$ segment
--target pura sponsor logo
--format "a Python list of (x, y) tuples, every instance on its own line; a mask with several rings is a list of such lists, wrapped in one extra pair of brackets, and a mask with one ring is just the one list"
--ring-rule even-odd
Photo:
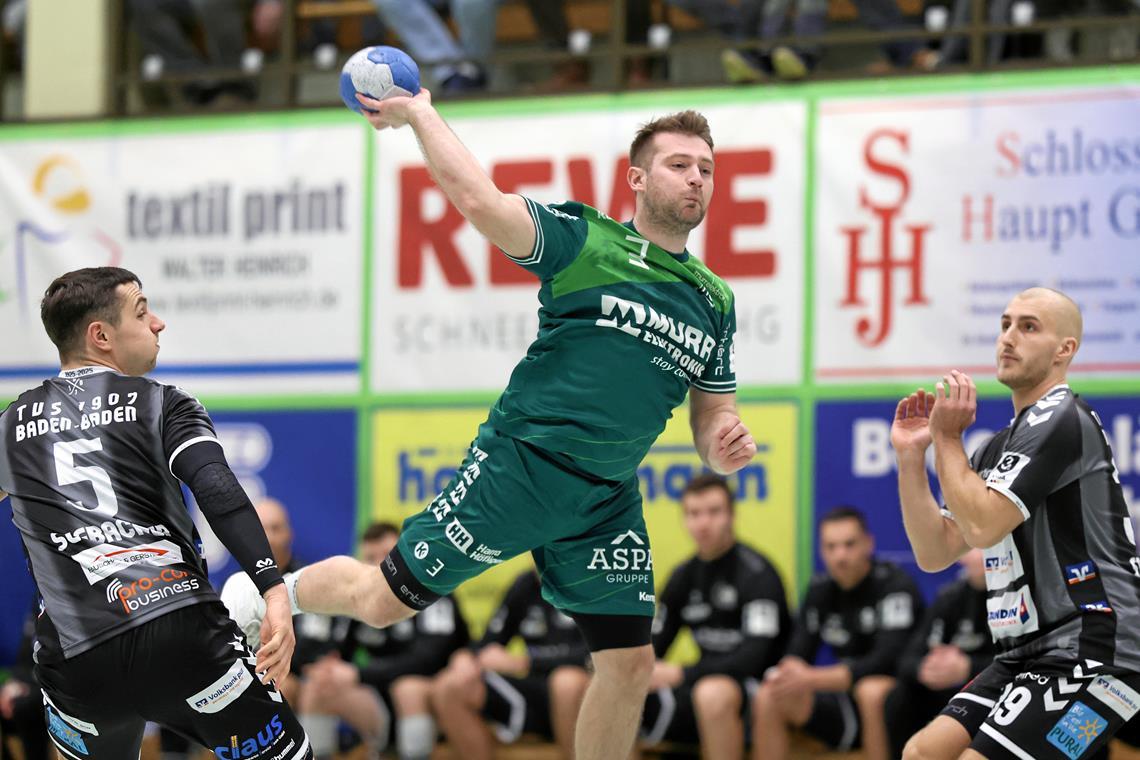
[(1108, 726), (1107, 720), (1082, 702), (1078, 700), (1048, 732), (1046, 736), (1049, 743), (1056, 747), (1073, 760), (1080, 757)]

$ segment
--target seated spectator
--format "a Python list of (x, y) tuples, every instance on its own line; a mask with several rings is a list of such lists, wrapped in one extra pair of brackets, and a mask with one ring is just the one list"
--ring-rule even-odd
[[(192, 103), (205, 104), (224, 94), (251, 101), (255, 93), (251, 83), (240, 79), (214, 81), (205, 74), (211, 69), (225, 69), (238, 70), (245, 45), (245, 3), (238, 0), (127, 0), (127, 11), (131, 27), (140, 39), (145, 57), (151, 60), (156, 73), (190, 74), (202, 71), (203, 77), (182, 87), (183, 96)], [(201, 29), (205, 50), (200, 52), (193, 42), (194, 29)]]
[[(737, 5), (725, 0), (666, 0), (694, 13), (709, 25), (719, 29), (732, 39), (741, 40), (758, 36), (763, 40), (771, 40), (782, 36), (791, 0), (743, 0)], [(817, 64), (821, 54), (819, 47), (814, 44), (780, 45), (770, 49), (727, 48), (722, 54), (722, 63), (729, 81), (740, 83), (763, 81), (770, 72), (783, 79), (792, 80), (804, 78)], [(902, 15), (896, 0), (869, 0), (857, 3), (860, 18), (867, 27), (879, 31), (905, 29), (908, 25)], [(797, 37), (822, 35), (825, 29), (828, 7), (828, 0), (796, 0), (792, 34)], [(883, 48), (892, 66), (931, 68), (937, 59), (922, 43), (913, 40), (885, 43)]]
[[(659, 598), (652, 643), (659, 659), (655, 667), (643, 719), (643, 737), (648, 746), (661, 742), (700, 743), (702, 756), (722, 760), (744, 757), (744, 716), (747, 712), (750, 692), (757, 687), (755, 678), (779, 660), (790, 633), (790, 617), (781, 578), (766, 556), (737, 541), (734, 529), (734, 495), (723, 477), (709, 474), (695, 477), (682, 492), (681, 503), (685, 526), (698, 548), (695, 556), (675, 568)], [(688, 627), (701, 653), (697, 663), (684, 668), (661, 660), (683, 627)]]
[[(325, 714), (342, 718), (377, 752), (383, 752), (394, 743), (399, 760), (427, 760), (435, 744), (437, 732), (430, 710), (431, 678), (445, 667), (451, 654), (468, 643), (468, 628), (453, 597), (445, 596), (413, 618), (380, 630), (358, 621), (349, 621), (337, 654), (327, 655), (308, 667), (299, 697), (302, 713)], [(388, 523), (374, 523), (362, 535), (361, 554), (364, 562), (378, 566), (396, 543), (399, 529)], [(381, 707), (379, 720), (373, 707)]]
[(961, 578), (942, 588), (901, 658), (898, 667), (898, 684), (886, 700), (886, 716), (893, 757), (900, 757), (907, 740), (936, 716), (963, 685), (991, 663), (996, 650), (989, 632), (987, 617), (985, 572), (981, 550), (973, 549), (958, 560), (963, 572)]
[[(570, 32), (566, 9), (566, 0), (525, 0), (541, 39), (553, 49), (570, 50)], [(630, 44), (645, 44), (651, 17), (650, 0), (625, 0), (625, 41)], [(545, 89), (555, 90), (571, 88), (589, 84), (589, 62), (584, 58), (576, 58), (557, 66), (554, 76)], [(648, 83), (652, 61), (639, 57), (626, 62), (628, 83), (635, 86)]]
[(373, 0), (379, 15), (384, 24), (398, 35), (407, 51), (421, 67), (435, 64), (434, 75), (445, 93), (460, 93), (484, 89), (487, 83), (487, 74), (484, 63), (494, 49), (499, 0), (450, 0), (450, 11), (459, 31), (459, 41), (454, 38), (431, 0)]
[[(585, 666), (589, 656), (588, 648), (573, 620), (542, 599), (540, 579), (533, 569), (517, 576), (475, 650), (457, 650), (446, 670), (438, 676), (432, 688), (432, 705), (450, 745), (462, 748), (464, 760), (488, 760), (494, 756), (495, 742), (511, 744), (524, 733), (534, 733), (556, 740), (566, 760), (572, 760), (575, 723), (589, 679)], [(506, 647), (517, 634), (526, 646), (526, 655), (512, 654)]]
[[(767, 672), (752, 704), (753, 760), (771, 760), (788, 758), (790, 729), (799, 728), (844, 752), (861, 743), (866, 760), (886, 760), (890, 755), (883, 710), (886, 697), (894, 687), (898, 655), (905, 648), (923, 604), (914, 580), (898, 566), (874, 558), (874, 539), (860, 510), (842, 505), (825, 514), (819, 525), (820, 554), (826, 571), (812, 580), (798, 614), (787, 656)], [(828, 644), (839, 662), (832, 665), (812, 665), (822, 643)]]
[(20, 648), (16, 661), (11, 668), (9, 678), (0, 685), (0, 759), (12, 760), (12, 756), (3, 740), (4, 737), (17, 737), (22, 745), (24, 760), (45, 760), (56, 755), (48, 753), (49, 742), (45, 720), (43, 697), (33, 675), (33, 649), (35, 637), (35, 615), (30, 613), (25, 620)]

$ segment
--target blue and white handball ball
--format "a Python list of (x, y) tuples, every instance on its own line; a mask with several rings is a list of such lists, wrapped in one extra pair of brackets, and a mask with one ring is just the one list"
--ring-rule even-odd
[(404, 51), (388, 46), (372, 46), (358, 51), (349, 58), (342, 69), (339, 87), (342, 99), (347, 107), (359, 113), (366, 110), (354, 96), (358, 93), (380, 100), (397, 96), (413, 96), (420, 91), (419, 69), (415, 62)]

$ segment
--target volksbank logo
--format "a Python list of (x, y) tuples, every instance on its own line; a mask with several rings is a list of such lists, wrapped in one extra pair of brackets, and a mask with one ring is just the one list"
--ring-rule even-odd
[(668, 338), (675, 350), (683, 348), (707, 363), (716, 345), (716, 340), (695, 326), (687, 324), (641, 303), (603, 294), (601, 298), (601, 310), (604, 317), (596, 320), (596, 325), (618, 329), (632, 336), (652, 342), (644, 333), (656, 333)]
[(1075, 585), (1097, 578), (1097, 565), (1089, 559), (1084, 562), (1066, 566), (1065, 571), (1068, 585)]

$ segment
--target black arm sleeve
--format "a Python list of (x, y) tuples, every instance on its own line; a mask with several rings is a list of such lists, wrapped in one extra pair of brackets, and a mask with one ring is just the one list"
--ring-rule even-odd
[[(174, 474), (188, 485), (204, 515), (217, 536), (248, 575), (262, 594), (273, 586), (284, 582), (273, 556), (263, 529), (249, 498), (224, 460), (205, 463), (191, 474)], [(215, 446), (220, 453), (221, 447), (215, 443), (202, 443), (192, 448), (201, 449)], [(178, 463), (191, 457), (179, 457)]]

